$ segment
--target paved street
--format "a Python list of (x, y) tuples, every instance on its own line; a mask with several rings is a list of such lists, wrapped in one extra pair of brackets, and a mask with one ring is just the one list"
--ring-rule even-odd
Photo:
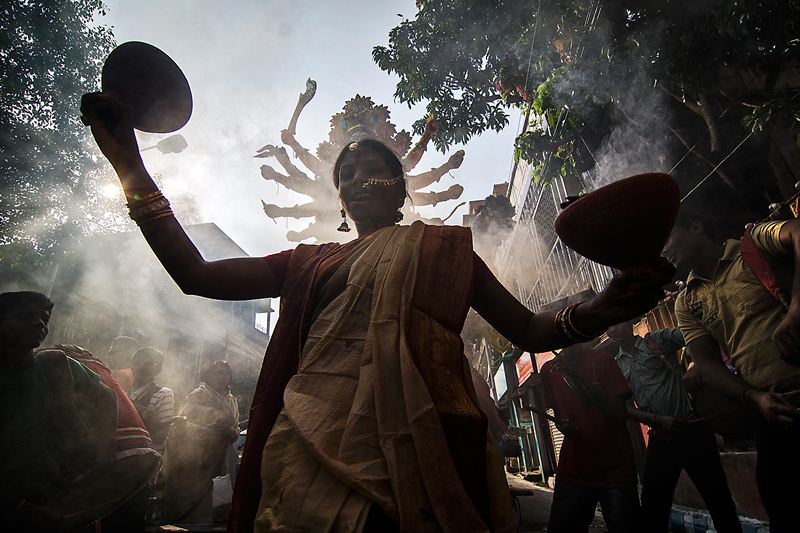
[[(507, 474), (508, 483), (516, 497), (519, 504), (520, 522), (520, 533), (545, 533), (552, 501), (553, 491), (528, 482), (514, 475)], [(713, 531), (713, 524), (705, 510), (692, 509), (674, 506), (671, 517), (671, 531), (675, 533), (704, 533), (709, 530)], [(751, 518), (740, 517), (744, 533), (769, 533), (769, 526), (763, 522)], [(607, 531), (598, 508), (593, 524), (589, 531), (594, 533)]]
[[(516, 476), (507, 474), (508, 482), (519, 504), (520, 520), (520, 533), (536, 533), (546, 531), (552, 500), (553, 491), (528, 482)], [(601, 515), (597, 513), (590, 532), (606, 532)]]
[[(532, 494), (518, 497), (520, 505), (520, 533), (534, 533), (545, 532), (549, 515), (550, 507), (552, 500), (552, 490), (536, 487)], [(593, 524), (589, 531), (592, 532), (602, 532), (606, 531), (602, 518), (598, 513)]]

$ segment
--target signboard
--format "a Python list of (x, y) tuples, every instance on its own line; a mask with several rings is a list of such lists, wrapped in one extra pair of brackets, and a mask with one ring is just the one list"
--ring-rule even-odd
[(500, 400), (500, 398), (504, 395), (508, 388), (505, 372), (504, 366), (502, 364), (498, 369), (494, 375), (493, 379), (496, 396), (496, 400)]
[(533, 364), (531, 354), (527, 352), (523, 352), (521, 356), (516, 360), (515, 364), (518, 380), (518, 384), (521, 385), (533, 374)]
[(541, 371), (543, 365), (548, 361), (556, 357), (553, 352), (543, 352), (535, 354), (535, 357), (538, 371)]

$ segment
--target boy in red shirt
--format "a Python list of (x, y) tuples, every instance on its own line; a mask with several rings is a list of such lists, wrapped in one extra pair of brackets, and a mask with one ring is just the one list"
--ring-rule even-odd
[(593, 519), (596, 506), (599, 501), (608, 532), (633, 532), (639, 506), (635, 465), (632, 446), (626, 425), (626, 401), (632, 393), (613, 357), (605, 352), (588, 349), (588, 345), (575, 345), (565, 349), (554, 359), (544, 365), (541, 372), (545, 403), (552, 408), (560, 421), (559, 428), (565, 436), (560, 452), (548, 531), (552, 533), (587, 531)]

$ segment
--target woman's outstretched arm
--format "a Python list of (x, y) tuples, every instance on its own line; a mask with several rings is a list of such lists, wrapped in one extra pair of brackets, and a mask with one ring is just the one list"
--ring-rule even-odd
[[(579, 331), (598, 336), (609, 326), (637, 317), (653, 307), (663, 295), (662, 286), (670, 281), (675, 269), (665, 260), (659, 260), (649, 267), (621, 272), (612, 279), (604, 291), (590, 300), (578, 305), (572, 316), (573, 323)], [(556, 313), (533, 313), (515, 298), (487, 269), (485, 275), (476, 276), (472, 307), (501, 334), (521, 349), (532, 353), (548, 351), (566, 346), (573, 343), (565, 339), (556, 323)]]
[[(184, 293), (225, 300), (246, 300), (279, 295), (281, 282), (264, 259), (247, 257), (214, 261), (205, 261), (174, 215), (140, 221), (140, 227), (143, 235), (159, 260), (176, 283)], [(82, 119), (86, 125), (91, 126), (92, 133), (99, 147), (115, 169), (128, 202), (133, 204), (158, 192), (158, 188), (145, 168), (138, 147), (127, 109), (112, 97), (101, 93), (91, 93), (83, 96), (81, 104)]]

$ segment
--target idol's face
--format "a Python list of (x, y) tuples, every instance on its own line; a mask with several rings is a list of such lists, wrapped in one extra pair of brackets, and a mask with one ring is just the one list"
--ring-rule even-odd
[(393, 175), (390, 168), (384, 158), (370, 147), (362, 146), (345, 154), (339, 169), (339, 194), (345, 210), (351, 219), (357, 224), (374, 228), (393, 225), (397, 211), (403, 205), (404, 195), (404, 186), (403, 182), (392, 185), (370, 184), (368, 180), (388, 180), (398, 177)]
[(48, 326), (51, 310), (44, 310), (39, 306), (25, 306), (19, 309), (9, 312), (0, 322), (0, 338), (4, 344), (27, 350), (34, 349), (40, 346), (48, 334)]

